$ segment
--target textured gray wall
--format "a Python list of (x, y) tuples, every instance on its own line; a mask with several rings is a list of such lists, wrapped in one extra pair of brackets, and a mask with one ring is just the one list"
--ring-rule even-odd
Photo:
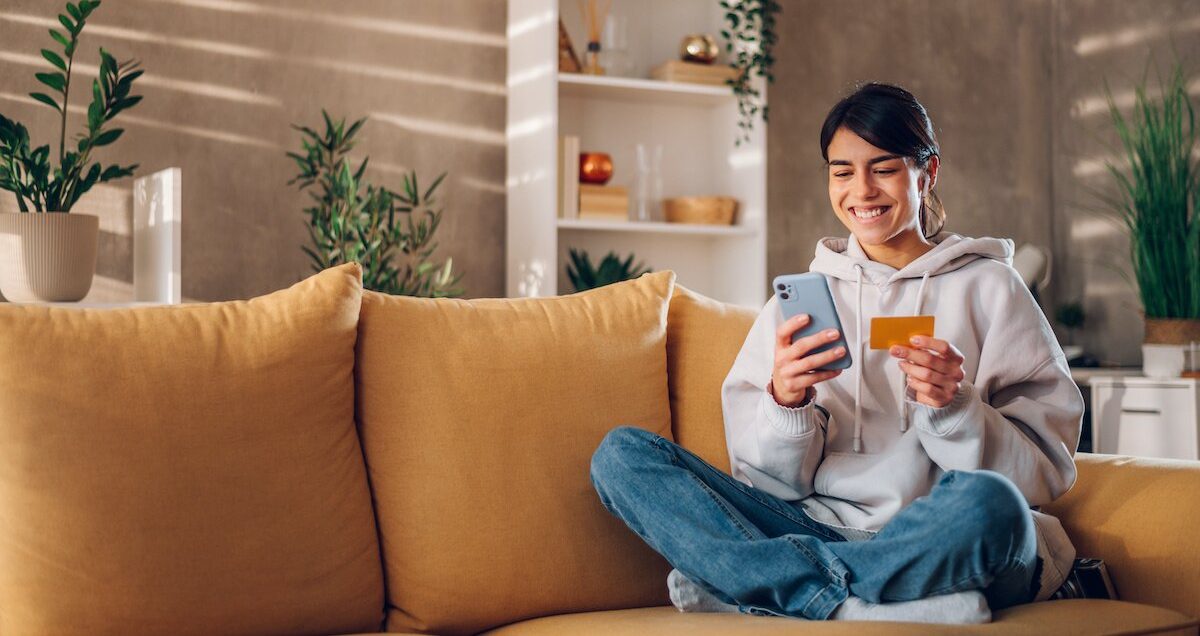
[(784, 1), (769, 133), (769, 276), (807, 268), (817, 238), (847, 233), (830, 210), (818, 144), (819, 128), (829, 108), (858, 82), (872, 80), (895, 82), (912, 90), (931, 112), (944, 155), (938, 187), (949, 214), (947, 229), (970, 236), (992, 235), (1054, 247), (1054, 281), (1042, 304), (1051, 315), (1060, 299), (1084, 298), (1090, 321), (1080, 342), (1110, 361), (1138, 364), (1141, 329), (1136, 296), (1108, 264), (1128, 264), (1127, 243), (1109, 224), (1083, 209), (1096, 203), (1085, 189), (1110, 187), (1110, 180), (1086, 162), (1107, 157), (1100, 149), (1115, 140), (1105, 110), (1093, 111), (1106, 76), (1118, 94), (1139, 76), (1151, 49), (1169, 61), (1170, 41), (1197, 68), (1200, 37), (1200, 4), (1192, 0), (1008, 0), (1001, 2), (946, 0), (849, 0), (833, 3), (810, 0)]
[[(414, 167), (427, 183), (442, 170), (451, 173), (441, 191), (446, 211), (440, 231), (441, 257), (452, 256), (470, 296), (503, 296), (505, 64), (506, 5), (499, 0), (360, 0), (353, 3), (309, 0), (108, 0), (97, 10), (84, 33), (78, 61), (95, 66), (101, 45), (121, 59), (138, 58), (147, 72), (139, 86), (146, 99), (123, 120), (127, 135), (102, 156), (106, 162), (141, 163), (143, 173), (175, 165), (183, 169), (183, 294), (198, 300), (245, 298), (284, 287), (309, 274), (309, 264), (299, 247), (308, 242), (302, 211), (308, 197), (286, 185), (295, 169), (283, 152), (300, 147), (290, 123), (319, 124), (321, 107), (348, 118), (369, 115), (356, 155), (371, 155), (371, 177), (398, 189), (401, 170)], [(37, 51), (53, 44), (45, 30), (64, 6), (59, 0), (4, 0), (0, 5), (0, 111), (29, 125), (36, 141), (57, 138), (56, 114), (23, 97), (39, 87), (32, 73), (48, 69)], [(119, 232), (105, 232), (101, 244), (99, 275), (119, 281), (131, 281), (130, 239)], [(80, 205), (121, 207), (131, 186), (127, 180), (118, 187), (94, 191)]]
[(1122, 229), (1104, 211), (1098, 195), (1115, 195), (1112, 177), (1102, 168), (1106, 160), (1125, 167), (1105, 100), (1104, 85), (1106, 79), (1118, 105), (1128, 116), (1133, 87), (1139, 83), (1152, 57), (1166, 73), (1178, 58), (1192, 74), (1191, 92), (1194, 106), (1200, 93), (1200, 3), (1193, 0), (1055, 0), (1054, 7), (1056, 27), (1052, 118), (1054, 135), (1053, 156), (1055, 222), (1059, 268), (1056, 273), (1056, 296), (1064, 301), (1083, 299), (1088, 323), (1078, 339), (1090, 351), (1102, 352), (1106, 358), (1127, 364), (1139, 364), (1143, 328), (1141, 305), (1133, 286), (1128, 241)]

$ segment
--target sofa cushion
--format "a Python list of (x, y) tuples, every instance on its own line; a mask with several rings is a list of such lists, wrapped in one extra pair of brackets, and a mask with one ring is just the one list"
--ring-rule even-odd
[(731, 613), (680, 613), (673, 606), (565, 615), (531, 620), (487, 632), (488, 636), (531, 636), (569, 634), (576, 636), (640, 636), (660, 634), (685, 634), (699, 636), (753, 635), (758, 636), (787, 635), (844, 635), (877, 634), (923, 636), (952, 635), (996, 635), (1011, 636), (1055, 634), (1103, 635), (1108, 634), (1195, 634), (1198, 621), (1173, 611), (1146, 605), (1114, 601), (1086, 600), (1067, 600), (1022, 605), (994, 613), (994, 622), (978, 625), (940, 625), (905, 623), (835, 621), (819, 622), (788, 618), (755, 616)]
[(368, 485), (354, 424), (353, 350), (361, 295), (360, 268), (350, 265), (323, 272), (287, 290), (245, 302), (103, 310), (0, 305), (0, 559), (0, 634), (173, 634), (328, 633), (379, 629), (382, 617), (382, 573)]
[(677, 442), (720, 470), (729, 473), (729, 458), (725, 439), (720, 389), (757, 315), (754, 310), (719, 302), (677, 285), (669, 309), (667, 342), (668, 370), (673, 431)]
[(1076, 456), (1078, 478), (1072, 490), (1043, 510), (1061, 520), (1080, 557), (1100, 558), (1104, 560), (1120, 599), (1158, 605), (1200, 617), (1200, 531), (1200, 462), (1141, 458), (1081, 453)]
[(601, 505), (589, 478), (590, 458), (608, 430), (627, 423), (670, 437), (665, 345), (667, 309), (675, 275), (662, 272), (575, 295), (540, 299), (417, 299), (365, 293), (361, 320), (357, 373), (360, 429), (375, 499), (386, 573), (389, 630), (428, 631), (441, 634), (470, 633), (530, 617), (567, 612), (655, 605), (668, 602), (665, 580), (671, 567)]

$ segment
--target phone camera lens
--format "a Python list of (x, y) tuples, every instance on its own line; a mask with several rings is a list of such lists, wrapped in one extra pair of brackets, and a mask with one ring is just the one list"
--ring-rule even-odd
[(786, 287), (784, 284), (781, 283), (777, 285), (777, 289), (780, 291), (784, 291)]
[(780, 294), (780, 296), (781, 300), (785, 300), (785, 301), (789, 299), (789, 295), (785, 292)]

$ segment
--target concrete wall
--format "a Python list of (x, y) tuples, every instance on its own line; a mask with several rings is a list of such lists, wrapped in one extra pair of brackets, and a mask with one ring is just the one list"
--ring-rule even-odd
[[(209, 300), (250, 297), (292, 284), (309, 273), (309, 262), (299, 247), (308, 241), (302, 209), (308, 198), (287, 184), (295, 169), (284, 153), (300, 147), (291, 123), (319, 124), (321, 107), (348, 118), (369, 116), (356, 155), (371, 155), (371, 177), (398, 189), (402, 172), (414, 168), (427, 184), (442, 170), (451, 173), (440, 192), (446, 208), (438, 256), (452, 256), (470, 296), (503, 296), (505, 64), (506, 3), (495, 0), (440, 0), (436, 2), (373, 0), (340, 3), (318, 0), (108, 0), (97, 10), (84, 33), (77, 62), (95, 67), (101, 45), (120, 59), (138, 58), (147, 72), (138, 85), (146, 100), (118, 119), (127, 135), (101, 157), (106, 162), (141, 163), (143, 173), (174, 165), (183, 169), (183, 294), (190, 299)], [(37, 51), (55, 47), (46, 32), (64, 6), (59, 0), (4, 0), (0, 7), (0, 112), (29, 125), (36, 141), (58, 139), (56, 114), (26, 98), (28, 92), (41, 89), (32, 74), (49, 68)], [(131, 246), (125, 222), (109, 219), (102, 237), (98, 284), (120, 291), (131, 279)], [(127, 181), (91, 192), (79, 205), (110, 216), (126, 209), (131, 184)], [(13, 207), (10, 194), (2, 193), (0, 206)], [(82, 115), (74, 115), (71, 128), (81, 125)]]
[(1195, 70), (1200, 60), (1200, 4), (1186, 0), (1007, 0), (1003, 2), (963, 2), (959, 0), (849, 0), (835, 3), (797, 0), (784, 2), (769, 132), (769, 276), (806, 269), (818, 237), (847, 234), (830, 209), (818, 142), (819, 128), (829, 108), (860, 81), (890, 81), (911, 89), (931, 112), (944, 156), (938, 187), (949, 214), (947, 229), (963, 234), (1001, 236), (1054, 248), (1054, 280), (1042, 303), (1050, 316), (1059, 302), (1084, 297), (1089, 322), (1080, 342), (1106, 359), (1125, 364), (1139, 364), (1141, 324), (1135, 295), (1112, 266), (1128, 265), (1127, 243), (1114, 227), (1085, 210), (1097, 202), (1086, 191), (1111, 187), (1095, 162), (1108, 156), (1101, 149), (1115, 141), (1101, 98), (1105, 77), (1120, 96), (1140, 74), (1150, 50), (1169, 61), (1170, 40)]
[(1088, 323), (1080, 333), (1080, 343), (1090, 351), (1102, 352), (1106, 358), (1126, 364), (1140, 364), (1143, 327), (1140, 301), (1133, 286), (1128, 241), (1122, 229), (1105, 211), (1098, 195), (1115, 195), (1112, 176), (1103, 168), (1106, 161), (1125, 168), (1105, 99), (1104, 84), (1107, 79), (1116, 103), (1129, 116), (1133, 87), (1138, 85), (1152, 57), (1166, 73), (1178, 58), (1193, 73), (1190, 88), (1194, 106), (1200, 93), (1200, 3), (1190, 0), (1058, 0), (1054, 3), (1055, 41), (1052, 126), (1054, 132), (1053, 161), (1056, 249), (1061, 264), (1056, 273), (1056, 297), (1064, 301), (1082, 299)]

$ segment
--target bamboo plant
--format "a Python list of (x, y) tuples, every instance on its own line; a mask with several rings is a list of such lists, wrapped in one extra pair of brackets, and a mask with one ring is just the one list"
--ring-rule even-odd
[(139, 103), (143, 97), (131, 94), (134, 82), (143, 72), (136, 61), (119, 62), (101, 47), (99, 75), (91, 84), (91, 102), (88, 108), (85, 130), (75, 136), (73, 149), (67, 142), (67, 124), (75, 58), (81, 34), (89, 17), (101, 4), (100, 0), (80, 0), (78, 4), (66, 3), (66, 14), (59, 14), (58, 20), (66, 32), (51, 28), (48, 33), (62, 49), (62, 54), (50, 49), (41, 49), (41, 55), (55, 70), (35, 74), (36, 79), (51, 90), (52, 94), (41, 92), (30, 93), (31, 98), (55, 110), (61, 116), (56, 165), (52, 165), (50, 144), (32, 148), (29, 133), (25, 126), (0, 114), (0, 189), (14, 192), (20, 212), (69, 212), (76, 202), (96, 184), (131, 176), (138, 166), (103, 165), (92, 162), (95, 150), (118, 141), (124, 130), (107, 126), (117, 115)]
[(389, 294), (425, 297), (460, 297), (464, 291), (458, 286), (462, 276), (452, 271), (452, 258), (439, 265), (430, 261), (437, 245), (432, 239), (440, 224), (443, 211), (437, 207), (436, 191), (447, 175), (442, 173), (422, 192), (415, 171), (405, 175), (400, 193), (363, 180), (369, 157), (352, 169), (348, 155), (355, 145), (355, 137), (367, 119), (360, 119), (347, 126), (344, 118), (335, 122), (323, 109), (324, 132), (303, 126), (292, 126), (302, 134), (302, 153), (288, 153), (301, 172), (289, 182), (310, 194), (313, 204), (305, 209), (312, 246), (302, 246), (316, 272), (348, 261), (362, 264), (364, 288)]
[(1110, 163), (1108, 169), (1117, 182), (1119, 195), (1108, 203), (1129, 232), (1133, 270), (1147, 319), (1200, 319), (1200, 199), (1197, 195), (1200, 172), (1194, 159), (1197, 137), (1194, 112), (1187, 90), (1187, 81), (1181, 67), (1177, 64), (1165, 82), (1159, 77), (1163, 95), (1156, 99), (1149, 97), (1145, 81), (1135, 89), (1133, 115), (1126, 119), (1107, 90), (1110, 113), (1129, 166), (1128, 172)]

